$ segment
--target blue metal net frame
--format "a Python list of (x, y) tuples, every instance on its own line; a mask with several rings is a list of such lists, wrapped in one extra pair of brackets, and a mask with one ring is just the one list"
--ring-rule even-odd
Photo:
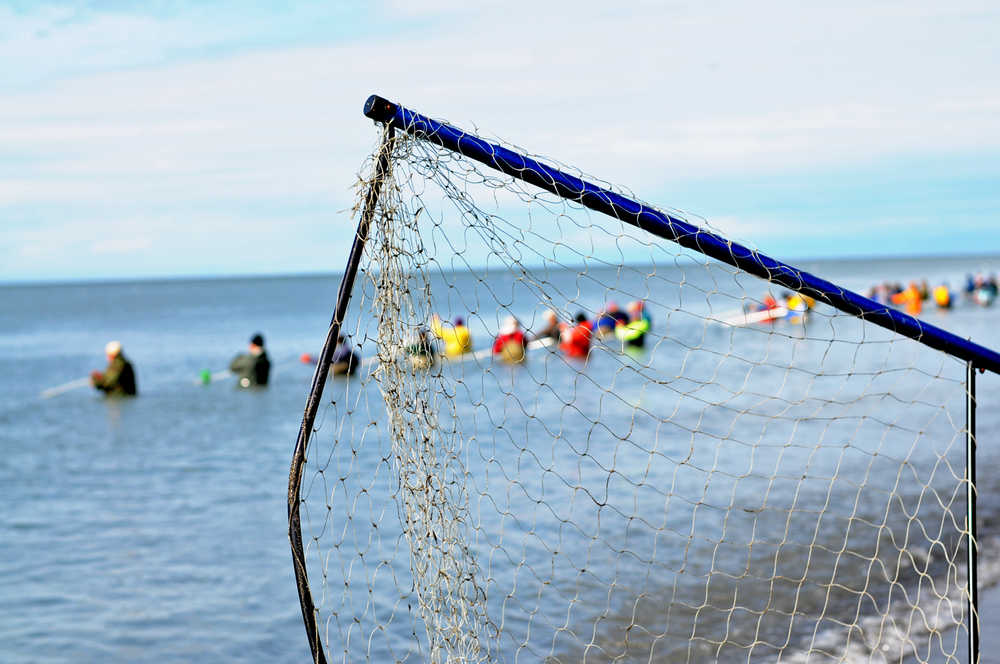
[[(978, 661), (979, 638), (976, 582), (975, 477), (975, 372), (988, 370), (1000, 375), (1000, 354), (992, 350), (737, 243), (657, 209), (543, 163), (532, 158), (416, 112), (373, 94), (364, 105), (364, 115), (384, 126), (385, 132), (379, 167), (384, 171), (393, 131), (400, 131), (433, 143), (568, 200), (633, 225), (645, 231), (774, 283), (825, 303), (841, 311), (964, 361), (967, 365), (966, 389), (967, 431), (966, 458), (968, 538), (969, 661)], [(299, 510), (303, 466), (336, 340), (340, 332), (378, 195), (378, 177), (367, 196), (324, 349), (320, 357), (301, 426), (290, 473), (288, 501), (289, 533), (302, 612), (314, 662), (326, 661), (316, 621), (316, 613), (306, 575)]]

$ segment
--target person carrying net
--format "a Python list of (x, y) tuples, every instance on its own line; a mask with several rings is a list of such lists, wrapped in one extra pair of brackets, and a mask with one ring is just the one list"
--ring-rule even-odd
[(250, 339), (248, 352), (235, 357), (230, 364), (229, 369), (239, 377), (239, 385), (245, 388), (266, 386), (269, 380), (270, 362), (264, 347), (264, 340), (261, 334), (257, 333)]
[(134, 370), (132, 365), (123, 354), (120, 342), (112, 341), (105, 346), (105, 351), (108, 361), (108, 366), (103, 372), (94, 370), (91, 374), (91, 385), (108, 396), (137, 396), (137, 388)]

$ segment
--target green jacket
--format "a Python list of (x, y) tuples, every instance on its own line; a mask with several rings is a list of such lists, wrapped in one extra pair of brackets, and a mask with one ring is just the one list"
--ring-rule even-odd
[(615, 328), (616, 337), (626, 345), (636, 347), (643, 347), (646, 333), (651, 329), (651, 321), (644, 317), (640, 319), (632, 321), (625, 325), (620, 325)]
[(96, 373), (93, 378), (94, 387), (109, 396), (133, 396), (137, 394), (137, 388), (134, 370), (131, 364), (123, 355), (119, 353), (109, 364), (103, 373)]
[(247, 353), (236, 356), (231, 363), (229, 369), (239, 377), (239, 382), (242, 387), (263, 386), (267, 384), (269, 378), (270, 362), (266, 352), (262, 350), (259, 354)]

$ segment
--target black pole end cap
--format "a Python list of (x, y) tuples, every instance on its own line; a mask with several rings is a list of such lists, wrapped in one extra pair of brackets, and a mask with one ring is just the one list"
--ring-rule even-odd
[(397, 106), (383, 97), (373, 94), (365, 102), (363, 113), (366, 117), (378, 122), (387, 122), (395, 113)]

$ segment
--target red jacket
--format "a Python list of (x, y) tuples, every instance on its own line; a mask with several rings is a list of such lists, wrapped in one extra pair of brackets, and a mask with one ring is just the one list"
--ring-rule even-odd
[(585, 321), (572, 326), (567, 326), (562, 329), (560, 348), (563, 352), (572, 357), (586, 358), (588, 354), (589, 350), (592, 333), (592, 325), (589, 321)]
[(498, 335), (495, 340), (493, 347), (493, 354), (500, 353), (504, 345), (510, 342), (518, 343), (523, 346), (525, 345), (525, 338), (524, 334), (521, 330), (517, 330), (511, 333)]

